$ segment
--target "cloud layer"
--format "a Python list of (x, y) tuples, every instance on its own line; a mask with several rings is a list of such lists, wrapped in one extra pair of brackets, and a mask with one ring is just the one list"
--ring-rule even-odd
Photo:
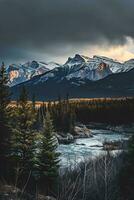
[(126, 42), (126, 35), (134, 39), (134, 16), (133, 12), (134, 4), (134, 0), (62, 0), (0, 0), (0, 55), (1, 59), (7, 58), (8, 60), (23, 59), (29, 56), (39, 54), (47, 58), (48, 55), (52, 56), (54, 55), (60, 57), (65, 56), (72, 48), (72, 52), (76, 47), (76, 51), (88, 44), (92, 46), (95, 45), (124, 45)]

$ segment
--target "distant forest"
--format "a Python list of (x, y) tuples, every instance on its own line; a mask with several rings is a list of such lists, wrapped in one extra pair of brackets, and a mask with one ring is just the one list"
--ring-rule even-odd
[(59, 96), (59, 100), (55, 102), (51, 102), (51, 100), (48, 104), (44, 103), (38, 110), (38, 119), (42, 121), (46, 111), (48, 109), (51, 114), (53, 120), (54, 126), (57, 131), (71, 132), (72, 134), (75, 123), (78, 122), (82, 123), (87, 124), (91, 122), (106, 123), (114, 125), (125, 124), (129, 124), (134, 122), (134, 98), (111, 99), (104, 99), (82, 100), (73, 100), (69, 100), (68, 96), (67, 94), (67, 98), (63, 101)]

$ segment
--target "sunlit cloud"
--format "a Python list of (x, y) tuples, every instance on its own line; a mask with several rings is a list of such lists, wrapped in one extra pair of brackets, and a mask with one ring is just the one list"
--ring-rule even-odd
[(62, 63), (66, 62), (66, 61), (69, 56), (73, 57), (76, 53), (90, 57), (92, 57), (95, 55), (108, 57), (118, 61), (122, 62), (126, 61), (130, 59), (134, 59), (134, 39), (130, 37), (126, 37), (125, 40), (126, 40), (125, 44), (119, 45), (120, 44), (114, 45), (113, 45), (105, 41), (101, 43), (92, 45), (90, 44), (85, 44), (81, 45), (77, 44), (71, 45), (59, 46), (56, 48), (60, 49), (64, 49), (63, 53), (62, 55), (60, 51), (59, 55), (57, 51), (56, 54), (54, 50), (53, 55), (52, 57), (48, 55), (50, 61), (52, 59), (60, 63)]
[(95, 45), (87, 47), (83, 50), (83, 54), (88, 56), (92, 56), (91, 57), (95, 55), (105, 56), (111, 58), (112, 58), (121, 62), (123, 62), (130, 59), (134, 58), (134, 39), (130, 37), (126, 37), (126, 43), (123, 45), (111, 45), (107, 44), (103, 45)]

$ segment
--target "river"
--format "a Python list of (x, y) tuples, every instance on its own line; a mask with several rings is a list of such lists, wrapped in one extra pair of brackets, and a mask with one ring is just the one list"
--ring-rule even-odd
[[(91, 131), (93, 135), (93, 137), (89, 138), (84, 138), (76, 139), (74, 143), (66, 145), (62, 144), (59, 145), (58, 150), (61, 154), (60, 158), (60, 162), (61, 168), (64, 168), (69, 166), (73, 166), (79, 163), (80, 162), (90, 158), (95, 158), (95, 157), (105, 153), (105, 152), (102, 148), (103, 142), (106, 141), (113, 141), (128, 140), (129, 136), (127, 134), (123, 133), (119, 133), (114, 131), (106, 130), (100, 130), (92, 129)], [(117, 153), (119, 151), (113, 151), (113, 153)]]

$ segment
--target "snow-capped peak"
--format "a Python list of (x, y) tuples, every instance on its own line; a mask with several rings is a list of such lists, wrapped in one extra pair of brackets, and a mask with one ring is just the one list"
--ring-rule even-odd
[(33, 77), (39, 75), (43, 75), (40, 77), (41, 81), (45, 81), (50, 79), (53, 78), (58, 81), (62, 81), (65, 77), (68, 81), (69, 80), (73, 78), (79, 79), (83, 81), (87, 79), (90, 80), (95, 81), (104, 78), (109, 75), (113, 73), (117, 73), (126, 72), (134, 68), (134, 59), (129, 60), (123, 63), (117, 61), (110, 58), (108, 58), (104, 56), (98, 56), (96, 55), (91, 58), (82, 55), (76, 54), (73, 58), (69, 57), (66, 63), (63, 65), (53, 62), (44, 62), (30, 61), (23, 64), (16, 65), (14, 64), (7, 67), (7, 69), (9, 76), (10, 81), (9, 85), (12, 86), (31, 79)]
[(87, 57), (82, 55), (76, 54), (75, 55), (72, 59), (70, 56), (65, 64), (66, 65), (70, 66), (78, 64), (81, 64), (88, 61), (90, 59)]
[(41, 64), (40, 62), (34, 61), (29, 61), (23, 64), (16, 65), (16, 64), (9, 65), (7, 68), (7, 70), (9, 77), (9, 84), (10, 86), (14, 86), (15, 85), (23, 82), (28, 80), (37, 75), (43, 74), (44, 73), (50, 70), (49, 69), (48, 67), (47, 69), (47, 65)]

